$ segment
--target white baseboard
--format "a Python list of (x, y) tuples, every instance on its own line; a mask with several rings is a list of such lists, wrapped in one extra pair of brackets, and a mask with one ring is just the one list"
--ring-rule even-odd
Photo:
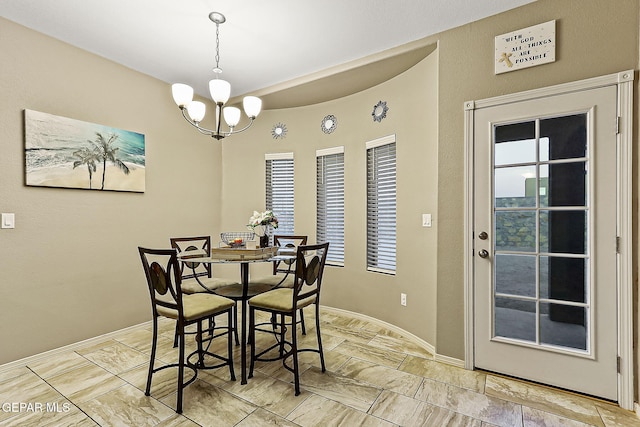
[(447, 356), (438, 354), (436, 352), (435, 357), (436, 361), (450, 365), (464, 369), (465, 369), (465, 361), (463, 360)]
[(328, 311), (333, 311), (337, 313), (344, 313), (350, 316), (364, 320), (382, 326), (395, 332), (407, 338), (418, 346), (422, 347), (429, 352), (434, 355), (434, 360), (443, 363), (459, 367), (464, 368), (465, 364), (463, 360), (458, 359), (443, 355), (439, 355), (435, 350), (435, 346), (407, 331), (399, 327), (381, 320), (362, 314), (349, 311), (337, 308), (325, 306), (320, 307)]

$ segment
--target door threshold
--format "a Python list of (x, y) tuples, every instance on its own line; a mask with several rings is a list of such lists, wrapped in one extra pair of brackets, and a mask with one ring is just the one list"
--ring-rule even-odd
[(478, 372), (482, 372), (488, 375), (490, 375), (519, 382), (526, 385), (532, 385), (554, 392), (558, 392), (570, 395), (575, 397), (588, 399), (597, 403), (602, 403), (602, 404), (619, 406), (619, 402), (588, 394), (547, 384), (521, 378), (497, 372), (478, 368), (474, 368), (474, 371)]

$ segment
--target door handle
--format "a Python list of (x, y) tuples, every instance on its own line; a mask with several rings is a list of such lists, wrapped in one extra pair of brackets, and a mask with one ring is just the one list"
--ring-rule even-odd
[(489, 256), (489, 252), (487, 250), (483, 249), (479, 251), (478, 254), (481, 258), (487, 258)]
[(482, 232), (480, 232), (478, 236), (479, 238), (479, 239), (483, 240), (487, 240), (488, 236), (488, 234), (484, 231)]

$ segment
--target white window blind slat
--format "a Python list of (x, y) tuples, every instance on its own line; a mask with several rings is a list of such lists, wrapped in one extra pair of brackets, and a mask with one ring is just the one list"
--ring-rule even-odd
[(344, 265), (344, 147), (338, 147), (329, 149), (317, 151), (317, 222), (316, 237), (318, 242), (330, 242), (329, 251), (327, 255), (327, 262), (336, 265)]
[(395, 274), (396, 265), (396, 153), (395, 136), (383, 138), (367, 143), (367, 269), (371, 271)]
[(294, 234), (294, 170), (293, 153), (276, 153), (265, 155), (266, 163), (266, 209), (273, 211), (279, 222), (277, 232), (279, 234)]

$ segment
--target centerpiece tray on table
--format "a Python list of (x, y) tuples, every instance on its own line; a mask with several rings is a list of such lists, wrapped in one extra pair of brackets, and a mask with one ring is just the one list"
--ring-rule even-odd
[(242, 247), (237, 247), (224, 246), (211, 249), (211, 258), (230, 260), (253, 260), (268, 259), (274, 257), (277, 253), (278, 247), (272, 247), (249, 249)]

